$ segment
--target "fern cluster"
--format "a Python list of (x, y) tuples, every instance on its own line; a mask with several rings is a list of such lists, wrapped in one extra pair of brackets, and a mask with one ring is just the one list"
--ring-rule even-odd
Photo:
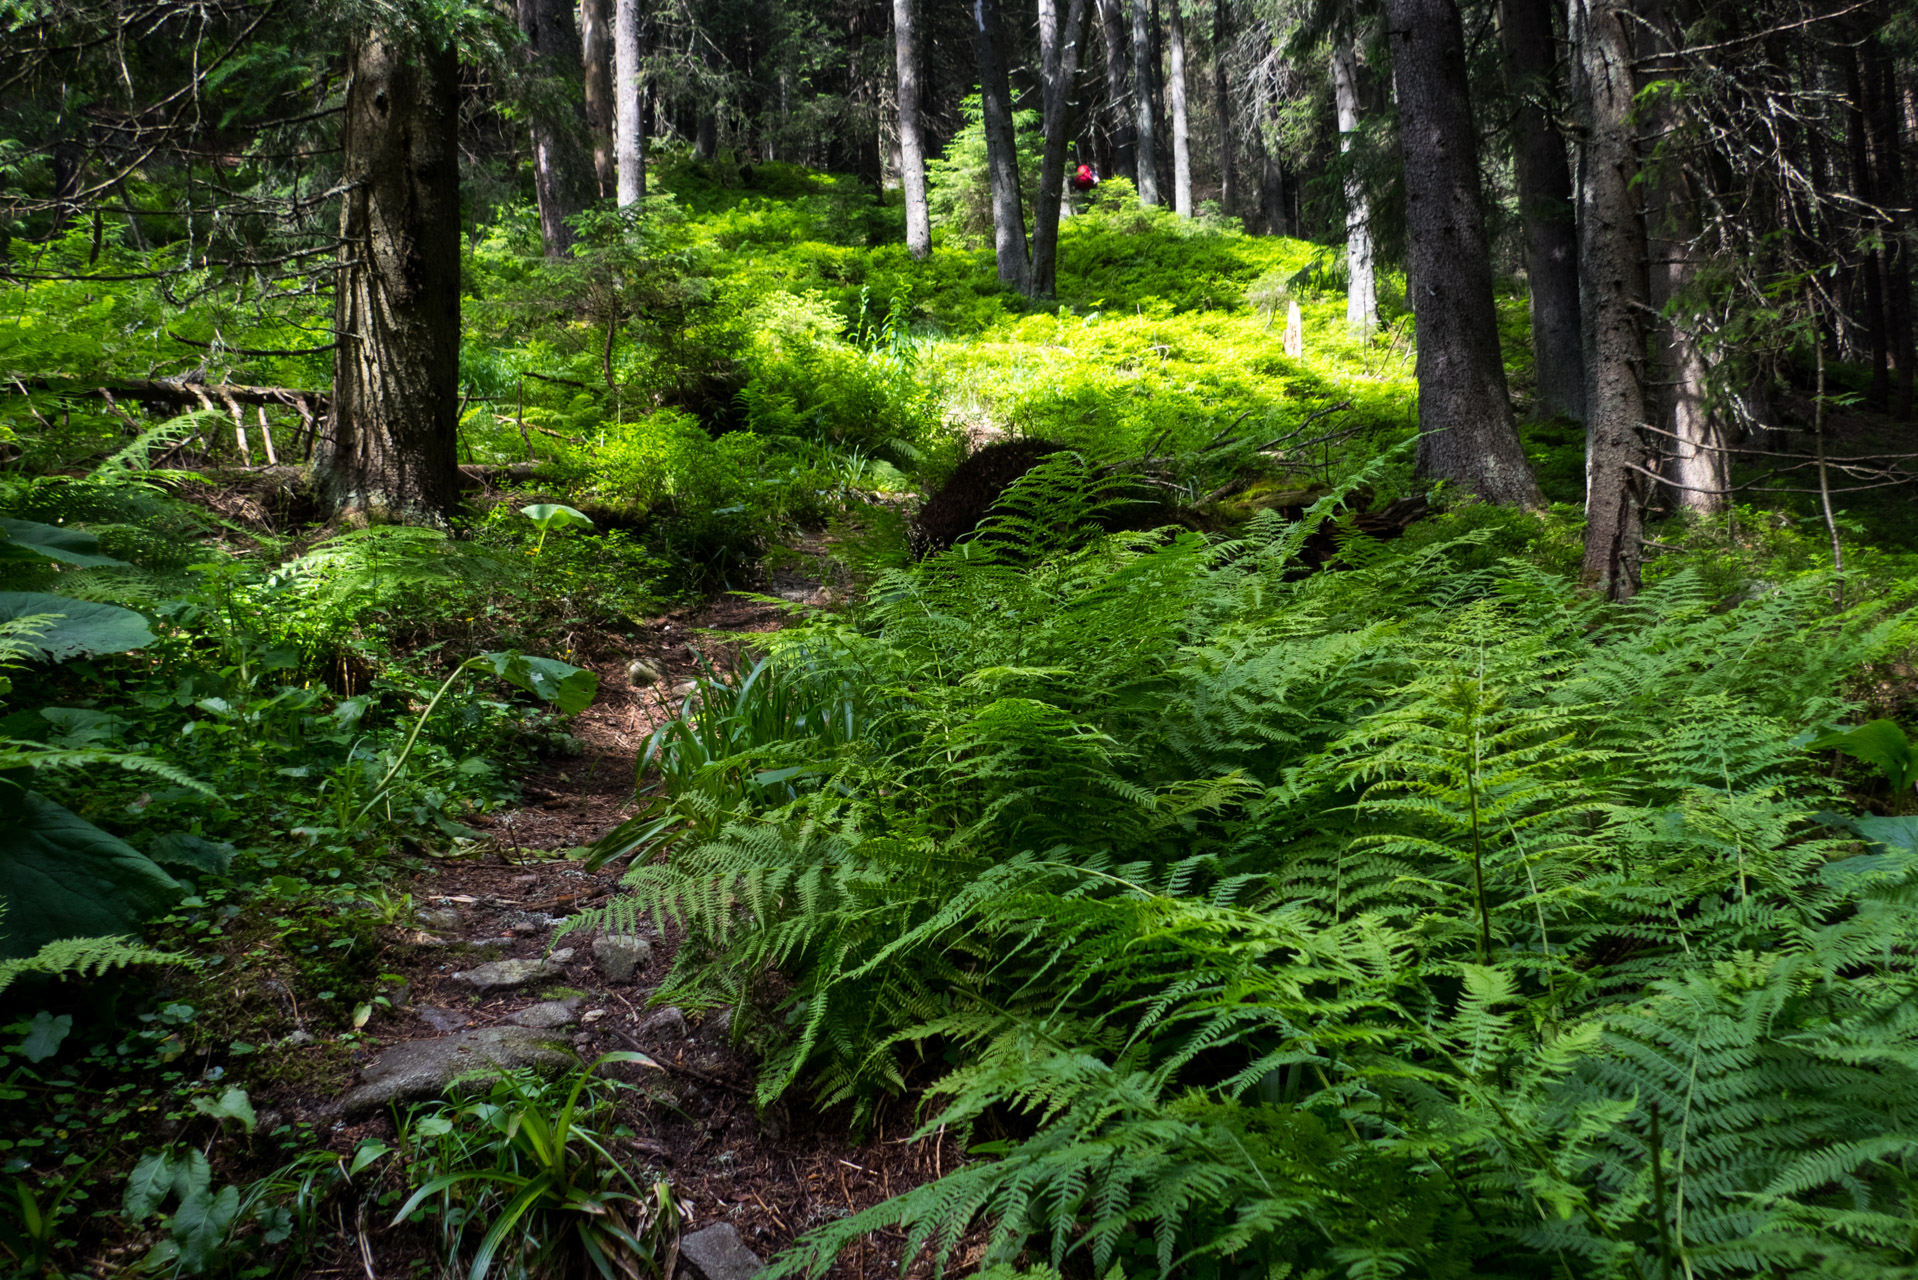
[(1686, 574), (1615, 607), (1521, 561), (1474, 569), (1477, 535), (1377, 544), (1347, 538), (1342, 571), (1302, 575), (1295, 555), (1318, 524), (1342, 520), (1335, 495), (1295, 525), (1263, 517), (1238, 540), (1096, 532), (1097, 480), (1061, 454), (1016, 486), (1009, 515), (983, 537), (880, 580), (857, 622), (823, 621), (774, 636), (767, 679), (849, 710), (839, 732), (799, 716), (728, 767), (777, 763), (782, 786), (759, 788), (717, 823), (688, 805), (688, 838), (629, 872), (630, 895), (602, 919), (651, 912), (690, 931), (665, 997), (760, 1008), (765, 1102), (796, 1086), (857, 1108), (909, 1086), (930, 1086), (926, 1126), (972, 1133), (976, 1158), (938, 1181), (812, 1233), (777, 1268), (820, 1274), (859, 1233), (896, 1225), (940, 1257), (989, 1223), (988, 1264), (1083, 1254), (1094, 1270), (1290, 1275), (1894, 1275), (1918, 1266), (1918, 1011), (1918, 825), (1906, 819), (1841, 820), (1807, 743), (1843, 716), (1846, 675), (1911, 638), (1896, 609), (1879, 600), (1834, 617), (1824, 583), (1811, 578), (1727, 608)]

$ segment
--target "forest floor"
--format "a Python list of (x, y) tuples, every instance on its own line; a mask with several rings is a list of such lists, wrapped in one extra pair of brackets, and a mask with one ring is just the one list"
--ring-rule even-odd
[[(725, 1221), (764, 1260), (818, 1224), (868, 1207), (963, 1163), (964, 1154), (946, 1133), (914, 1142), (913, 1099), (882, 1106), (867, 1133), (854, 1137), (849, 1114), (778, 1105), (761, 1115), (755, 1105), (753, 1063), (730, 1042), (728, 1012), (652, 1007), (653, 997), (671, 966), (680, 936), (641, 925), (651, 956), (626, 982), (609, 979), (594, 956), (592, 931), (553, 938), (564, 917), (607, 901), (617, 890), (622, 864), (591, 873), (564, 854), (596, 839), (635, 811), (635, 769), (648, 736), (677, 709), (670, 692), (698, 674), (693, 645), (723, 672), (751, 653), (746, 636), (778, 628), (786, 611), (767, 600), (734, 595), (656, 621), (639, 643), (588, 662), (601, 676), (599, 696), (571, 727), (582, 753), (546, 761), (521, 783), (525, 804), (474, 821), (489, 838), (474, 856), (436, 860), (403, 888), (414, 904), (415, 922), (386, 929), (380, 966), (405, 980), (405, 997), (370, 1020), (367, 1040), (343, 1058), (311, 1045), (313, 1071), (288, 1073), (289, 1087), (261, 1104), (329, 1134), (328, 1147), (345, 1155), (369, 1138), (390, 1142), (397, 1136), (390, 1109), (357, 1121), (342, 1115), (341, 1100), (367, 1065), (395, 1047), (504, 1025), (534, 1006), (564, 1000), (578, 1019), (560, 1030), (584, 1063), (617, 1051), (642, 1051), (659, 1069), (620, 1064), (607, 1069), (637, 1086), (618, 1091), (615, 1118), (599, 1126), (631, 1130), (611, 1148), (639, 1181), (669, 1178), (685, 1234)], [(433, 1246), (422, 1227), (382, 1231), (371, 1223), (320, 1245), (308, 1274), (386, 1276), (429, 1264)], [(457, 975), (482, 962), (555, 956), (565, 972), (517, 989), (477, 993)], [(883, 1232), (842, 1257), (830, 1275), (847, 1278), (898, 1274), (904, 1233)], [(770, 597), (814, 607), (833, 600), (833, 588), (800, 571), (781, 570), (764, 587)], [(643, 658), (665, 677), (659, 686), (635, 687), (625, 670), (631, 658)], [(804, 558), (822, 549), (803, 540), (796, 548)]]

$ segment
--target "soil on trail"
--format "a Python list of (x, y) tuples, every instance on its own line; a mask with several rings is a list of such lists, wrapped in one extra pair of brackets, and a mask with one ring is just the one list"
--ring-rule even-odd
[[(664, 1009), (651, 1005), (680, 939), (641, 922), (651, 958), (626, 983), (608, 980), (594, 954), (595, 933), (581, 930), (554, 944), (554, 932), (569, 915), (609, 901), (624, 865), (590, 873), (563, 852), (588, 843), (634, 812), (634, 764), (649, 734), (677, 709), (672, 689), (698, 674), (691, 643), (721, 670), (751, 654), (708, 633), (770, 632), (783, 622), (784, 608), (734, 595), (687, 616), (659, 619), (639, 641), (587, 657), (602, 678), (599, 695), (572, 727), (582, 753), (547, 762), (523, 782), (524, 805), (473, 823), (492, 839), (483, 856), (434, 862), (409, 885), (416, 921), (388, 930), (381, 966), (407, 983), (402, 1003), (375, 1015), (349, 1060), (317, 1053), (297, 1096), (274, 1101), (289, 1119), (305, 1119), (330, 1132), (330, 1147), (347, 1153), (363, 1138), (394, 1139), (390, 1111), (356, 1122), (341, 1117), (339, 1100), (376, 1056), (396, 1044), (500, 1025), (532, 1005), (559, 999), (571, 1004), (578, 1022), (559, 1031), (586, 1063), (615, 1050), (641, 1050), (663, 1070), (621, 1064), (609, 1069), (641, 1087), (620, 1091), (619, 1118), (636, 1136), (614, 1140), (610, 1148), (641, 1179), (668, 1177), (689, 1231), (730, 1221), (744, 1244), (766, 1260), (809, 1230), (940, 1175), (964, 1160), (953, 1137), (907, 1142), (914, 1125), (911, 1099), (883, 1108), (869, 1136), (854, 1143), (847, 1114), (820, 1114), (799, 1102), (757, 1112), (753, 1063), (731, 1044), (729, 1011)], [(397, 1275), (434, 1252), (426, 1228), (379, 1229), (370, 1221), (364, 1243), (348, 1234), (319, 1247), (310, 1274)], [(561, 957), (561, 975), (516, 990), (478, 994), (456, 975), (486, 961)], [(888, 1232), (844, 1252), (831, 1274), (838, 1277), (898, 1276), (904, 1233)], [(792, 603), (821, 604), (822, 588), (797, 574), (778, 574), (766, 593)], [(627, 662), (644, 658), (665, 678), (643, 689), (627, 680)]]

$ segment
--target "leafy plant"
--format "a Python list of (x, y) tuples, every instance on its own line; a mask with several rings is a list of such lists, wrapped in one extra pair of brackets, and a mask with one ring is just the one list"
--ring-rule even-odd
[(606, 1113), (600, 1067), (614, 1063), (654, 1064), (641, 1053), (608, 1053), (559, 1088), (528, 1073), (504, 1073), (483, 1100), (415, 1109), (400, 1124), (401, 1158), (412, 1175), (423, 1179), (393, 1217), (395, 1226), (424, 1209), (438, 1211), (450, 1262), (463, 1255), (467, 1231), (476, 1225), (485, 1227), (465, 1271), (470, 1280), (481, 1280), (499, 1268), (535, 1276), (568, 1274), (583, 1264), (605, 1280), (670, 1275), (677, 1248), (678, 1216), (666, 1181), (644, 1186), (608, 1148), (613, 1136), (589, 1127), (589, 1118)]
[(1836, 749), (1877, 767), (1884, 775), (1891, 789), (1895, 813), (1909, 812), (1913, 804), (1913, 789), (1918, 780), (1918, 752), (1902, 727), (1893, 721), (1880, 718), (1858, 727), (1822, 735), (1808, 744), (1811, 749)]
[(540, 503), (521, 508), (521, 514), (532, 520), (541, 533), (532, 554), (537, 555), (542, 551), (547, 535), (555, 529), (593, 528), (593, 521), (583, 513), (571, 507), (553, 503)]

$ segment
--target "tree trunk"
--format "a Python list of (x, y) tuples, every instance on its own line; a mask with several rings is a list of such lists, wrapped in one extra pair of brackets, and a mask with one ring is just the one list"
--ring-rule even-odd
[(614, 83), (617, 195), (617, 205), (622, 208), (632, 205), (645, 197), (644, 148), (644, 127), (640, 81), (640, 0), (615, 0), (614, 47)]
[(1136, 141), (1133, 129), (1134, 114), (1128, 60), (1126, 22), (1121, 6), (1124, 0), (1097, 0), (1105, 40), (1108, 123), (1115, 158), (1114, 173), (1137, 183), (1137, 164)]
[(1580, 329), (1576, 222), (1573, 215), (1572, 181), (1564, 142), (1544, 105), (1553, 101), (1555, 53), (1550, 0), (1501, 0), (1499, 13), (1505, 82), (1517, 105), (1512, 127), (1515, 169), (1528, 281), (1537, 413), (1540, 417), (1561, 416), (1584, 420), (1584, 375)]
[(1162, 202), (1158, 172), (1158, 132), (1153, 90), (1154, 77), (1151, 62), (1150, 0), (1130, 0), (1132, 72), (1137, 158), (1137, 186), (1140, 204), (1155, 207)]
[[(1052, 297), (1056, 291), (1056, 268), (1058, 231), (1065, 178), (1066, 153), (1072, 125), (1072, 86), (1076, 78), (1084, 34), (1087, 0), (1069, 0), (1065, 29), (1053, 32), (1053, 56), (1043, 69), (1047, 80), (1045, 95), (1044, 145), (1034, 219), (1031, 290), (1034, 297)], [(1048, 0), (1041, 0), (1040, 17), (1043, 31), (1051, 6)]]
[(1638, 174), (1632, 127), (1634, 95), (1632, 19), (1628, 0), (1569, 0), (1573, 76), (1572, 109), (1583, 143), (1577, 188), (1580, 237), (1581, 311), (1586, 374), (1587, 444), (1587, 520), (1582, 578), (1618, 599), (1629, 598), (1639, 586), (1643, 539), (1645, 446), (1639, 428), (1647, 420), (1642, 317), (1647, 301), (1643, 228), (1632, 187)]
[[(1348, 269), (1347, 325), (1354, 333), (1369, 334), (1378, 328), (1378, 317), (1369, 202), (1362, 179), (1348, 167), (1344, 180)], [(1333, 48), (1332, 65), (1341, 156), (1349, 156), (1360, 126), (1357, 53), (1349, 43), (1341, 42)]]
[(1886, 238), (1886, 273), (1894, 386), (1890, 408), (1894, 418), (1909, 422), (1914, 410), (1914, 345), (1910, 248), (1907, 241), (1908, 197), (1902, 152), (1903, 143), (1894, 61), (1881, 46), (1873, 46), (1868, 56), (1870, 111), (1880, 172), (1878, 190), (1892, 220)]
[(1543, 500), (1516, 435), (1499, 346), (1489, 252), (1482, 215), (1475, 127), (1468, 94), (1462, 26), (1454, 0), (1388, 0), (1387, 10), (1401, 123), (1412, 300), (1417, 319), (1417, 375), (1419, 387), (1419, 475), (1456, 482), (1491, 502), (1538, 506)]
[(569, 219), (583, 210), (592, 197), (586, 185), (586, 168), (580, 143), (586, 131), (584, 119), (574, 97), (575, 71), (581, 41), (574, 24), (573, 0), (517, 0), (519, 28), (526, 41), (533, 86), (529, 112), (534, 164), (535, 190), (546, 256), (556, 258), (569, 254), (575, 237)]
[(1266, 116), (1272, 105), (1269, 96), (1261, 94), (1261, 113), (1254, 121), (1250, 136), (1259, 185), (1258, 207), (1255, 217), (1248, 220), (1257, 234), (1286, 235), (1290, 227), (1283, 169), (1280, 158), (1270, 147), (1266, 127)]
[(617, 180), (614, 153), (615, 114), (613, 90), (613, 42), (611, 0), (581, 0), (580, 16), (585, 108), (592, 139), (594, 172), (599, 196), (603, 198), (615, 192)]
[[(1866, 402), (1871, 408), (1886, 409), (1890, 401), (1890, 328), (1887, 316), (1882, 255), (1874, 249), (1866, 251), (1859, 265), (1863, 284), (1865, 332), (1869, 346), (1872, 373)], [(1868, 138), (1862, 73), (1856, 48), (1845, 48), (1842, 58), (1845, 89), (1848, 149), (1851, 163), (1849, 190), (1861, 210), (1883, 206), (1876, 186)], [(1864, 216), (1858, 229), (1861, 233), (1869, 230), (1869, 215)]]
[(338, 335), (329, 431), (316, 445), (315, 483), (337, 509), (384, 521), (443, 520), (458, 508), (457, 427), (460, 286), (458, 64), (453, 50), (399, 46), (369, 34), (348, 48), (349, 76), (343, 120), (341, 262), (336, 279), (335, 326)]
[(1213, 95), (1221, 152), (1220, 174), (1221, 206), (1228, 217), (1237, 212), (1237, 160), (1235, 136), (1233, 129), (1227, 70), (1227, 60), (1231, 40), (1229, 0), (1215, 0), (1213, 34)]
[(711, 110), (701, 110), (696, 117), (693, 152), (695, 158), (701, 160), (710, 160), (716, 155), (718, 134), (718, 117), (716, 112)]
[(1172, 136), (1174, 209), (1179, 216), (1189, 218), (1193, 212), (1193, 203), (1186, 74), (1186, 46), (1183, 16), (1183, 0), (1169, 0), (1170, 45), (1167, 74)]
[(975, 32), (988, 172), (993, 210), (995, 251), (998, 279), (1003, 285), (1030, 295), (1032, 285), (1017, 168), (1010, 84), (998, 0), (974, 0)]
[(915, 0), (893, 0), (902, 192), (905, 206), (907, 244), (912, 257), (924, 260), (930, 253), (930, 229), (918, 78), (919, 59), (914, 18)]
[[(1724, 436), (1708, 407), (1706, 361), (1696, 337), (1696, 316), (1686, 314), (1685, 297), (1694, 279), (1693, 253), (1700, 226), (1694, 181), (1676, 156), (1666, 154), (1679, 122), (1668, 96), (1658, 96), (1643, 112), (1643, 130), (1651, 144), (1650, 164), (1641, 164), (1645, 212), (1648, 305), (1662, 317), (1653, 329), (1655, 365), (1664, 394), (1655, 398), (1663, 434), (1651, 443), (1665, 454), (1664, 473), (1671, 483), (1669, 491), (1678, 503), (1702, 514), (1715, 514), (1725, 507), (1728, 470)], [(1669, 19), (1662, 0), (1641, 0), (1638, 28), (1640, 43), (1637, 65), (1642, 83), (1683, 75), (1683, 66), (1668, 60), (1684, 39)]]

